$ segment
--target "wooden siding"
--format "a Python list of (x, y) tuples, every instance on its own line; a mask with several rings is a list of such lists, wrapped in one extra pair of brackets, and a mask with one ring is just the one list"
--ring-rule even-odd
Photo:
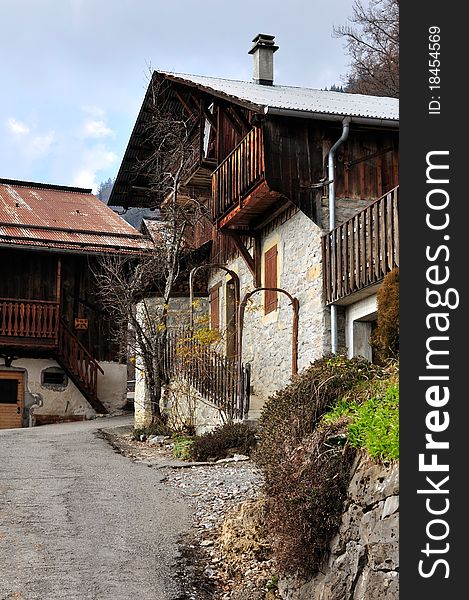
[(0, 296), (5, 298), (55, 300), (57, 292), (57, 272), (58, 256), (53, 254), (47, 255), (41, 252), (34, 252), (5, 249), (0, 251)]
[(265, 165), (265, 179), (269, 188), (289, 200), (317, 224), (320, 211), (320, 204), (323, 187), (315, 188), (324, 176), (323, 147), (324, 124), (303, 119), (283, 118), (271, 118), (264, 123)]
[(398, 201), (398, 186), (324, 236), (322, 241), (324, 286), (326, 303), (332, 303), (382, 280), (386, 274), (399, 265)]
[[(88, 318), (88, 329), (74, 332), (78, 339), (97, 360), (117, 360), (118, 350), (112, 340), (112, 320), (100, 307), (95, 280), (92, 271), (97, 263), (90, 257), (67, 254), (61, 255), (61, 274), (58, 278), (58, 255), (54, 253), (9, 249), (0, 251), (0, 344), (21, 347), (53, 346), (57, 344), (58, 313), (73, 330), (75, 318)], [(58, 290), (57, 289), (60, 280), (60, 305), (57, 312)]]
[[(398, 185), (398, 135), (388, 132), (379, 133), (375, 131), (356, 131), (352, 130), (347, 141), (338, 152), (336, 167), (336, 198), (365, 199), (373, 199), (381, 197), (386, 191), (392, 189)], [(324, 147), (324, 159), (326, 162), (329, 150), (336, 138), (331, 135)]]

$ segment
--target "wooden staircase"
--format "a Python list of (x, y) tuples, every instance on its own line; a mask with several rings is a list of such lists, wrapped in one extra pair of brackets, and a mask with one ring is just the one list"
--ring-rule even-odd
[(58, 346), (56, 358), (59, 363), (94, 409), (100, 414), (107, 414), (108, 411), (98, 398), (97, 393), (97, 387), (98, 369), (103, 375), (104, 372), (98, 363), (78, 339), (64, 321), (60, 318), (58, 332)]

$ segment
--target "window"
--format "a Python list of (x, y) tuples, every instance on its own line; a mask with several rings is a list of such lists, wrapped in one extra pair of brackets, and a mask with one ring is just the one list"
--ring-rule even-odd
[[(278, 287), (277, 274), (277, 245), (276, 245), (265, 252), (264, 259), (265, 287), (267, 288)], [(275, 291), (265, 291), (264, 304), (264, 313), (267, 314), (277, 309), (278, 305), (278, 293)]]
[(68, 384), (68, 379), (65, 371), (57, 367), (51, 367), (44, 369), (41, 373), (41, 384), (44, 385), (56, 388), (65, 388)]
[(18, 380), (14, 379), (0, 379), (0, 404), (17, 404), (18, 400)]
[(210, 313), (210, 326), (212, 330), (219, 330), (220, 326), (219, 294), (221, 283), (219, 283), (211, 289), (209, 293)]

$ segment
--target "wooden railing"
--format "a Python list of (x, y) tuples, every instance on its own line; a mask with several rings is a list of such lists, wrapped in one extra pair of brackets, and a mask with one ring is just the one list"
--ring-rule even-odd
[(212, 219), (216, 221), (236, 206), (242, 206), (242, 200), (262, 179), (264, 175), (264, 150), (262, 129), (254, 127), (241, 141), (212, 174), (212, 188), (211, 209)]
[(167, 333), (165, 345), (163, 351), (163, 371), (168, 381), (175, 377), (185, 380), (202, 395), (204, 399), (212, 403), (223, 411), (226, 416), (231, 419), (242, 419), (249, 411), (250, 365), (243, 365), (242, 370), (243, 375), (241, 389), (238, 391), (237, 368), (237, 358), (229, 358), (217, 352), (207, 345), (200, 342), (186, 331), (174, 330)]
[(399, 266), (398, 200), (398, 186), (334, 229), (323, 237), (323, 271), (326, 303), (332, 303), (383, 279), (385, 275), (395, 267)]
[(28, 300), (0, 298), (0, 337), (15, 338), (21, 338), (23, 342), (30, 341), (33, 345), (45, 341), (50, 345), (56, 344), (58, 336), (58, 324), (59, 306), (57, 302), (50, 301)]
[(95, 409), (101, 412), (101, 408), (106, 412), (98, 399), (97, 392), (98, 371), (104, 373), (100, 366), (63, 320), (61, 318), (59, 329), (59, 347), (58, 356), (60, 361), (68, 372), (76, 384)]

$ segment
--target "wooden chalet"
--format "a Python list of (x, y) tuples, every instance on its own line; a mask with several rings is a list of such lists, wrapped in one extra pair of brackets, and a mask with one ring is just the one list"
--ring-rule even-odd
[[(148, 139), (148, 124), (155, 103), (173, 106), (176, 114), (185, 116), (191, 134), (192, 158), (186, 165), (183, 187), (186, 193), (204, 201), (207, 208), (207, 222), (198, 225), (192, 235), (199, 245), (209, 244), (212, 262), (234, 268), (241, 278), (241, 290), (266, 287), (284, 288), (294, 296), (299, 290), (306, 295), (300, 301), (300, 336), (308, 336), (304, 317), (308, 311), (321, 312), (324, 330), (300, 361), (300, 367), (330, 350), (329, 306), (353, 304), (356, 299), (373, 295), (385, 274), (398, 265), (398, 186), (399, 140), (398, 101), (394, 99), (277, 85), (273, 81), (273, 54), (277, 49), (273, 36), (259, 34), (253, 41), (254, 78), (250, 82), (155, 71), (131, 135), (109, 202), (123, 207), (148, 206), (153, 204), (151, 177), (141, 166), (157, 141)], [(209, 282), (213, 320), (220, 327), (231, 328), (237, 307), (229, 309), (229, 290), (219, 291), (219, 285), (226, 288), (225, 275), (221, 272)], [(262, 321), (266, 337), (276, 335), (267, 315), (282, 310), (279, 292), (266, 290), (264, 294)], [(344, 122), (349, 123), (348, 136), (335, 153), (333, 179), (328, 170), (329, 153), (344, 131)], [(301, 271), (290, 237), (300, 235), (295, 245), (309, 254)], [(333, 185), (335, 198), (335, 227), (330, 231), (328, 201)], [(321, 279), (320, 288), (315, 278), (307, 294), (304, 281), (318, 273)], [(341, 346), (350, 342), (342, 330)], [(259, 337), (260, 328), (254, 323), (253, 331)], [(297, 271), (297, 284), (289, 275)], [(338, 308), (343, 322), (345, 309)], [(257, 370), (253, 359), (253, 382)], [(250, 277), (243, 277), (244, 268)]]
[(40, 422), (69, 418), (83, 418), (94, 412), (105, 413), (117, 407), (125, 392), (125, 365), (119, 365), (118, 352), (112, 341), (110, 320), (100, 307), (93, 270), (99, 256), (111, 253), (137, 253), (146, 245), (142, 236), (86, 189), (0, 179), (0, 427), (16, 427), (28, 424), (29, 408), (35, 403), (36, 419)]

